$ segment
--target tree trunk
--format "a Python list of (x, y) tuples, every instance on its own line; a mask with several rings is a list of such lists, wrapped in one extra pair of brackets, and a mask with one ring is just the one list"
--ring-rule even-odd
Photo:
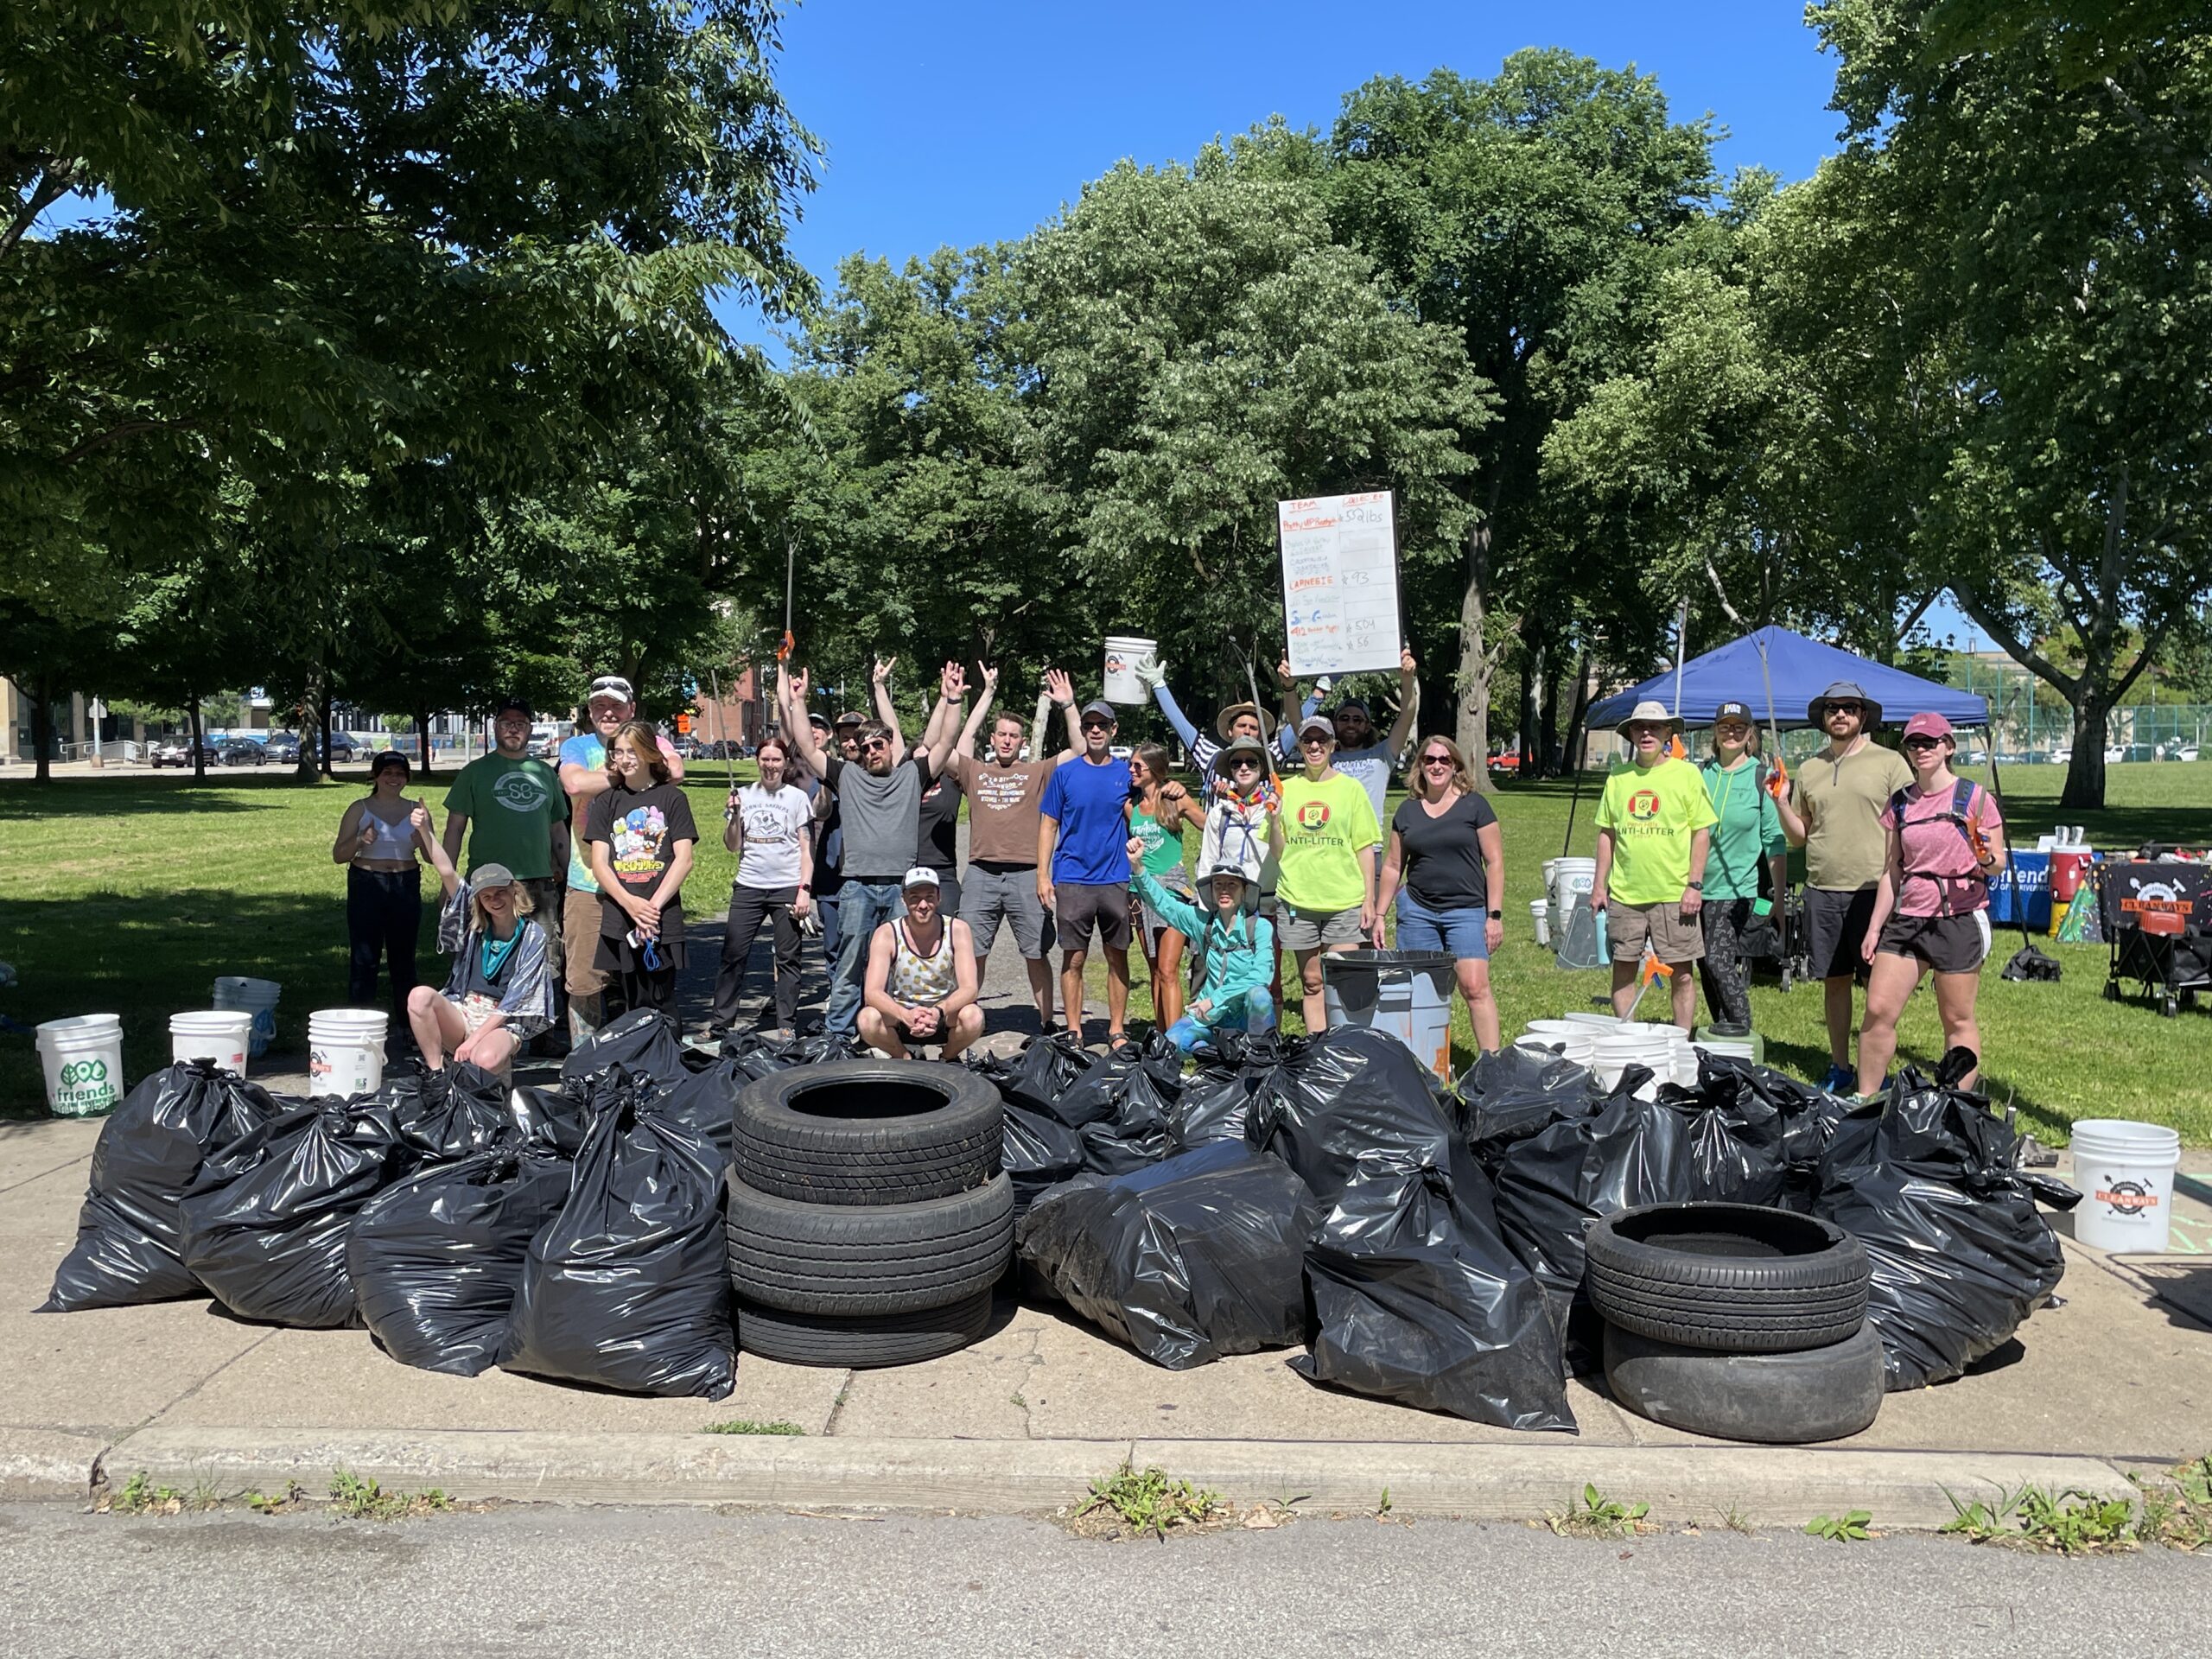
[(1577, 653), (1569, 715), (1561, 746), (1561, 774), (1567, 775), (1580, 769), (1581, 747), (1584, 742), (1589, 707), (1590, 662), (1586, 647)]
[(1486, 518), (1468, 530), (1465, 549), (1465, 571), (1459, 620), (1460, 647), (1457, 685), (1456, 741), (1467, 759), (1468, 769), (1478, 789), (1488, 794), (1491, 789), (1487, 761), (1489, 735), (1488, 714), (1494, 661), (1486, 648), (1485, 630), (1488, 607), (1487, 583), (1491, 542), (1490, 523)]
[(188, 721), (194, 780), (205, 783), (205, 758), (202, 746), (204, 721), (200, 695), (195, 691), (188, 697)]
[(418, 702), (414, 711), (418, 745), (418, 775), (426, 780), (433, 775), (432, 760), (433, 756), (429, 714), (425, 704)]
[(1544, 636), (1539, 626), (1525, 622), (1522, 632), (1524, 654), (1516, 737), (1519, 757), (1518, 777), (1525, 779), (1537, 776), (1541, 755), (1538, 747), (1541, 696), (1545, 672)]
[(44, 784), (51, 781), (51, 764), (50, 751), (53, 741), (53, 728), (50, 687), (43, 674), (33, 677), (30, 687), (35, 781)]
[(1558, 775), (1563, 766), (1563, 758), (1556, 764), (1554, 756), (1559, 753), (1560, 679), (1555, 654), (1549, 658), (1541, 683), (1537, 738), (1537, 775), (1546, 778)]
[(321, 775), (326, 779), (334, 778), (334, 774), (330, 743), (333, 721), (329, 682), (327, 673), (319, 677), (318, 710), (321, 733), (320, 754)]
[(2062, 809), (2083, 808), (2094, 810), (2103, 809), (2107, 779), (2105, 754), (2112, 703), (2108, 697), (2092, 692), (2073, 706), (2075, 728), (2068, 772), (2059, 804)]

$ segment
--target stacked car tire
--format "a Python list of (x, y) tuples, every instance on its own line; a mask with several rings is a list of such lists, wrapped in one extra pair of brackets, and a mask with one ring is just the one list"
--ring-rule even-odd
[(1001, 1167), (1002, 1105), (995, 1089), (960, 1065), (857, 1059), (792, 1068), (747, 1085), (734, 1106), (728, 1224), (729, 1266), (737, 1301), (739, 1344), (746, 1351), (783, 1362), (856, 1368), (906, 1363), (950, 1353), (982, 1335), (990, 1318), (993, 1289), (1012, 1258), (1014, 1194)]
[(1592, 1304), (1605, 1319), (1604, 1356), (1608, 1387), (1618, 1402), (1654, 1421), (1694, 1433), (1760, 1442), (1804, 1443), (1840, 1438), (1868, 1427), (1879, 1408), (1885, 1379), (1881, 1344), (1866, 1315), (1870, 1262), (1860, 1242), (1829, 1223), (1778, 1208), (1695, 1202), (1643, 1206), (1598, 1219), (1589, 1229), (1585, 1284)]

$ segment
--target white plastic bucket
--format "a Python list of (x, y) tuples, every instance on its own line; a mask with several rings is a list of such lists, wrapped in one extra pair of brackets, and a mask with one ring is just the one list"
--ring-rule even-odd
[(123, 1095), (122, 1030), (119, 1014), (94, 1014), (43, 1022), (36, 1027), (35, 1046), (43, 1066), (50, 1111), (59, 1117), (83, 1117), (105, 1115), (119, 1103)]
[(248, 1012), (253, 1016), (249, 1046), (250, 1058), (258, 1058), (265, 1055), (275, 1037), (275, 1011), (281, 996), (281, 983), (269, 980), (240, 976), (221, 976), (213, 980), (211, 1001), (215, 1010)]
[(1552, 862), (1550, 897), (1553, 905), (1561, 912), (1570, 909), (1574, 897), (1589, 895), (1594, 888), (1596, 861), (1594, 858), (1562, 857)]
[(1548, 923), (1549, 907), (1548, 900), (1541, 898), (1529, 901), (1529, 907), (1535, 943), (1541, 948), (1549, 948), (1550, 938)]
[(310, 1095), (346, 1096), (373, 1091), (380, 1085), (388, 1016), (379, 1010), (336, 1009), (311, 1013), (308, 1026)]
[(246, 1011), (214, 1010), (177, 1013), (169, 1020), (173, 1060), (181, 1063), (206, 1058), (220, 1068), (244, 1076), (248, 1060), (253, 1015)]
[(1103, 696), (1108, 702), (1128, 706), (1141, 706), (1149, 701), (1146, 688), (1135, 673), (1136, 664), (1156, 650), (1156, 640), (1137, 636), (1109, 636), (1104, 642), (1103, 667)]
[(2126, 1120), (2078, 1120), (2071, 1128), (2075, 1182), (2085, 1196), (2074, 1213), (2074, 1235), (2077, 1241), (2110, 1252), (2159, 1254), (2168, 1250), (2175, 1172), (2181, 1157), (2177, 1131)]
[(1561, 1017), (1566, 1021), (1586, 1026), (1600, 1032), (1618, 1028), (1622, 1023), (1618, 1015), (1611, 1013), (1594, 1010), (1576, 1010), (1565, 1013)]

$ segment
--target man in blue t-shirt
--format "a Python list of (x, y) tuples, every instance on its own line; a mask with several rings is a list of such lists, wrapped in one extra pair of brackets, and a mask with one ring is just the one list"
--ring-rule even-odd
[(1081, 755), (1055, 770), (1041, 801), (1037, 883), (1039, 901), (1053, 918), (1063, 952), (1061, 977), (1062, 1003), (1071, 1029), (1081, 1039), (1084, 1005), (1084, 968), (1094, 925), (1101, 937), (1108, 972), (1109, 1043), (1122, 1041), (1129, 983), (1128, 948), (1132, 937), (1127, 846), (1131, 774), (1128, 762), (1110, 753), (1118, 723), (1113, 706), (1095, 699), (1080, 710)]
[[(568, 938), (586, 942), (597, 938), (601, 923), (600, 889), (588, 865), (588, 843), (582, 827), (591, 802), (610, 786), (611, 775), (607, 769), (607, 745), (620, 725), (635, 715), (631, 683), (619, 676), (603, 675), (592, 681), (587, 702), (588, 728), (564, 740), (556, 753), (559, 779), (569, 802), (572, 820), (562, 916), (563, 930)], [(594, 965), (594, 951), (583, 947), (568, 954), (562, 968), (572, 1041), (582, 1042), (604, 1021), (603, 994), (608, 977)], [(657, 742), (670, 766), (671, 781), (682, 781), (684, 763), (666, 738), (657, 736)]]

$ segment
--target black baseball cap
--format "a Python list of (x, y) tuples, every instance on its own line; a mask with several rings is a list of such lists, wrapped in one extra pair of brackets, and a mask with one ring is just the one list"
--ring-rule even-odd
[(405, 753), (396, 749), (388, 749), (377, 753), (373, 758), (369, 767), (369, 776), (373, 779), (388, 768), (395, 768), (411, 776), (411, 763)]
[(519, 711), (526, 720), (534, 718), (533, 711), (526, 701), (518, 696), (511, 696), (501, 702), (495, 712), (495, 718), (500, 717), (510, 712)]
[(1745, 702), (1738, 700), (1723, 701), (1718, 707), (1713, 718), (1714, 725), (1727, 720), (1740, 720), (1747, 723), (1754, 723), (1751, 709)]
[(1078, 718), (1079, 724), (1096, 716), (1112, 725), (1118, 726), (1118, 715), (1115, 706), (1103, 699), (1095, 699), (1083, 705)]

